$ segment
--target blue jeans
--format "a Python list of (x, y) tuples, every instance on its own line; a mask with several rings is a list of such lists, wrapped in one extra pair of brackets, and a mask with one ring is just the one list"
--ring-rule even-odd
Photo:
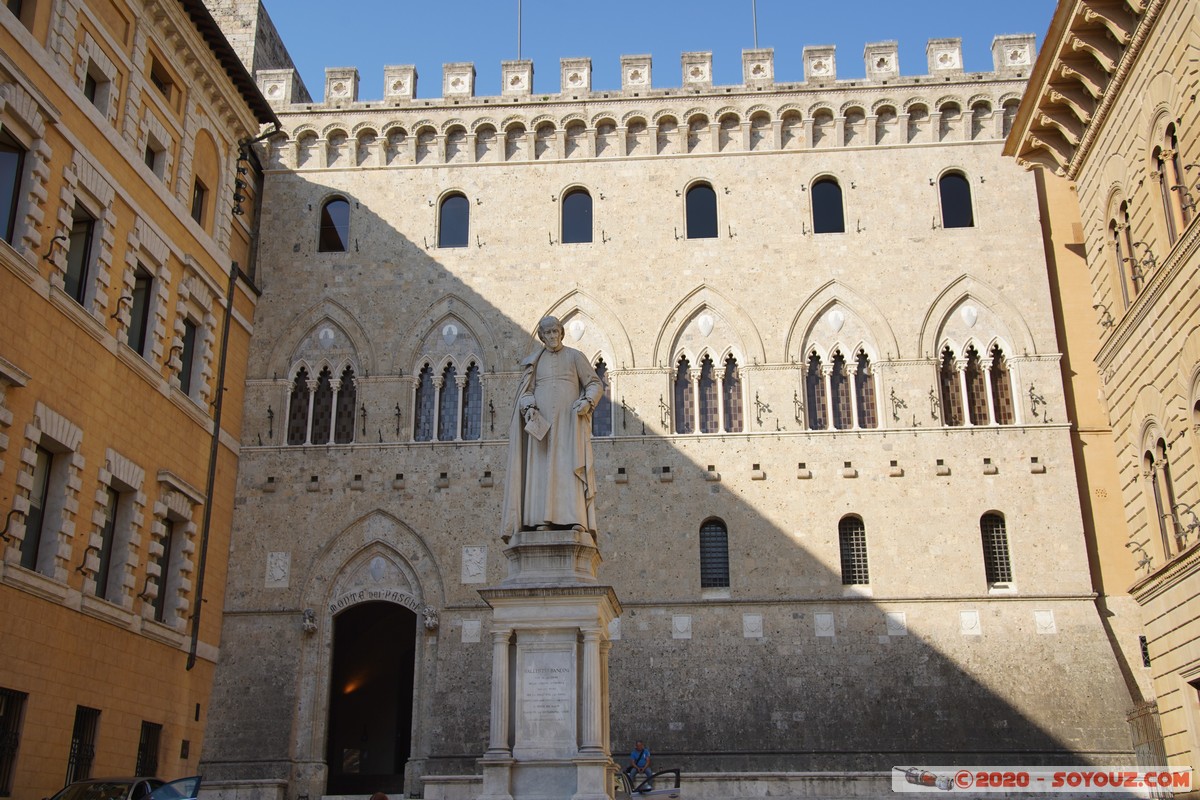
[[(653, 778), (653, 774), (649, 767), (641, 768), (632, 765), (626, 768), (625, 773), (628, 778), (631, 785), (631, 789), (636, 789), (638, 784), (637, 775), (644, 775), (647, 781)], [(653, 789), (652, 783), (647, 783), (647, 789)]]

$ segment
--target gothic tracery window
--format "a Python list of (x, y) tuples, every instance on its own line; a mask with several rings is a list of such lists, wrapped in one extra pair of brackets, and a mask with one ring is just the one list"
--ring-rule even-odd
[(805, 374), (805, 398), (808, 421), (808, 429), (813, 430), (822, 430), (826, 429), (828, 422), (826, 403), (825, 383), (821, 358), (814, 352), (809, 357)]
[(297, 372), (292, 385), (289, 401), (286, 441), (290, 445), (304, 445), (307, 440), (310, 397), (309, 372), (302, 366)]
[(691, 369), (689, 361), (686, 357), (681, 357), (678, 362), (674, 384), (674, 409), (675, 433), (684, 434), (693, 432), (694, 403), (694, 395), (690, 373)]
[(997, 424), (1010, 425), (1015, 423), (1014, 401), (1010, 375), (1004, 354), (998, 345), (992, 347), (991, 354), (990, 377), (994, 416), (994, 420)]
[(350, 443), (354, 441), (354, 434), (357, 398), (357, 388), (353, 368), (347, 365), (341, 374), (338, 384), (334, 425), (334, 441), (339, 444)]
[(418, 375), (418, 381), (415, 394), (414, 430), (413, 439), (419, 442), (432, 441), (434, 437), (434, 427), (436, 415), (435, 398), (436, 392), (433, 382), (432, 366), (425, 362)]
[(467, 369), (462, 401), (462, 440), (477, 440), (481, 438), (482, 424), (482, 402), (483, 396), (480, 378), (480, 370), (477, 363), (472, 362)]
[(719, 431), (719, 415), (717, 382), (713, 373), (714, 366), (711, 358), (706, 355), (701, 361), (700, 373), (697, 396), (699, 408), (699, 432), (704, 433), (713, 433)]
[(737, 361), (731, 354), (725, 361), (725, 373), (722, 387), (724, 415), (724, 431), (729, 432), (741, 432), (744, 427), (744, 419), (742, 403), (742, 390)]
[(964, 424), (963, 401), (959, 378), (959, 371), (953, 351), (948, 346), (943, 349), (939, 377), (940, 400), (943, 424), (949, 426), (960, 426)]
[(829, 385), (830, 389), (830, 409), (833, 428), (840, 430), (851, 429), (853, 425), (851, 406), (851, 396), (850, 379), (847, 372), (846, 359), (840, 351), (835, 351), (832, 360)]
[(326, 367), (321, 369), (312, 400), (312, 417), (310, 443), (315, 444), (325, 444), (329, 442), (332, 424), (333, 404), (333, 391), (330, 370)]
[(442, 372), (442, 383), (439, 394), (437, 435), (438, 441), (452, 441), (456, 439), (457, 423), (457, 417), (459, 405), (459, 388), (457, 384), (457, 370), (453, 364), (448, 364)]
[(875, 383), (869, 357), (864, 351), (860, 351), (856, 360), (856, 367), (854, 379), (858, 424), (860, 428), (871, 429), (878, 427), (878, 415), (876, 406)]

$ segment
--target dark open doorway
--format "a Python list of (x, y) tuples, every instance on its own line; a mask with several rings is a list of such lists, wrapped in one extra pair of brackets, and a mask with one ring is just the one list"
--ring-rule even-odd
[(383, 602), (367, 602), (347, 609), (335, 617), (330, 692), (327, 753), (328, 777), (326, 793), (332, 795), (370, 794), (377, 791), (393, 794), (403, 793), (403, 770), (410, 751), (416, 614), (405, 607)]

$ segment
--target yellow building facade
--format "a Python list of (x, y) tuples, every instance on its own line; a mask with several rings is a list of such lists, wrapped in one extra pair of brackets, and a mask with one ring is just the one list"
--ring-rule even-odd
[(219, 637), (241, 420), (244, 367), (258, 292), (252, 280), (258, 166), (246, 145), (274, 116), (201, 2), (188, 0), (7, 0), (0, 9), (0, 441), (0, 780), (0, 797), (44, 798), (72, 779), (118, 774), (181, 777), (197, 770)]
[[(1083, 368), (1075, 378), (1077, 407), (1093, 408), (1097, 399), (1106, 409), (1112, 437), (1107, 445), (1094, 436), (1091, 459), (1080, 470), (1087, 514), (1103, 521), (1091, 543), (1095, 580), (1125, 661), (1135, 703), (1130, 715), (1140, 762), (1200, 767), (1200, 604), (1195, 589), (1200, 566), (1200, 519), (1194, 509), (1200, 502), (1200, 300), (1195, 292), (1200, 255), (1200, 228), (1195, 224), (1200, 154), (1200, 117), (1195, 103), (1200, 75), (1194, 66), (1200, 39), (1198, 4), (1191, 0), (1126, 0), (1119, 2), (1061, 0), (1006, 146), (1006, 154), (1045, 173), (1044, 183), (1063, 187), (1056, 197), (1043, 196), (1043, 218), (1064, 231), (1076, 227), (1077, 251), (1086, 263), (1086, 283), (1060, 293), (1063, 305), (1074, 304), (1076, 323), (1065, 333), (1073, 348), (1091, 353), (1099, 383)], [(1107, 485), (1114, 469), (1120, 480), (1117, 488)]]

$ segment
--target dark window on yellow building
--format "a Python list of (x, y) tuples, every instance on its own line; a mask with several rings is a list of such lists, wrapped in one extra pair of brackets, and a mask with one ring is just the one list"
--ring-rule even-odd
[(95, 595), (108, 600), (108, 585), (110, 580), (113, 557), (116, 544), (116, 529), (121, 495), (117, 490), (110, 486), (105, 489), (106, 500), (104, 515), (104, 522), (101, 532), (101, 543), (96, 553), (98, 564), (95, 576)]
[[(162, 520), (163, 534), (161, 542), (162, 552), (157, 561), (159, 569), (158, 590), (152, 605), (154, 621), (164, 622), (169, 591), (172, 585), (170, 577), (176, 545), (176, 522), (169, 517)], [(154, 774), (137, 771), (139, 775)]]
[(151, 64), (149, 76), (150, 81), (167, 101), (172, 101), (173, 95), (173, 82), (170, 75), (162, 64), (153, 56), (151, 56)]
[(205, 223), (205, 209), (208, 190), (205, 184), (198, 177), (194, 181), (191, 205), (191, 215), (194, 220), (203, 227)]
[(33, 484), (30, 490), (30, 507), (25, 520), (26, 530), (24, 539), (21, 544), (21, 566), (30, 570), (37, 570), (44, 529), (47, 523), (46, 515), (49, 496), (50, 478), (54, 462), (54, 453), (39, 445), (36, 449), (33, 477)]
[(93, 257), (93, 245), (96, 221), (84, 207), (77, 202), (72, 215), (72, 226), (68, 242), (67, 267), (64, 282), (66, 292), (79, 303), (84, 305), (88, 292), (88, 284), (91, 276)]
[(141, 730), (134, 773), (138, 776), (147, 776), (156, 775), (158, 770), (159, 754), (162, 725), (143, 721), (141, 725)]
[(65, 781), (66, 784), (90, 778), (94, 758), (100, 711), (86, 706), (77, 706), (70, 746), (68, 764)]
[(0, 237), (11, 244), (13, 242), (20, 197), (20, 192), (24, 170), (25, 149), (5, 131), (0, 130)]
[(193, 376), (195, 364), (197, 326), (192, 320), (186, 319), (183, 324), (184, 329), (182, 347), (180, 358), (181, 365), (179, 373), (180, 389), (190, 397), (192, 393)]
[(135, 273), (135, 281), (131, 298), (129, 327), (127, 333), (127, 343), (140, 354), (145, 355), (145, 348), (153, 286), (153, 277), (149, 271), (139, 263)]
[(10, 797), (12, 793), (13, 775), (20, 738), (25, 702), (28, 694), (5, 688), (0, 688), (0, 797)]

